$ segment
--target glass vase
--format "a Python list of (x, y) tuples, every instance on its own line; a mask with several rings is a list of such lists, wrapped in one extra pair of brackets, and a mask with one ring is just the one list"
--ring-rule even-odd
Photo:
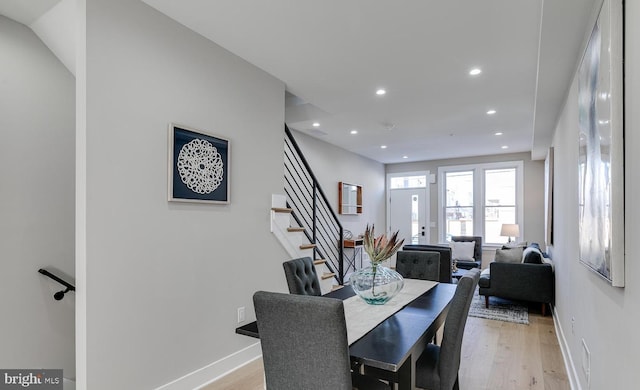
[(355, 293), (363, 299), (366, 303), (374, 305), (381, 305), (387, 302), (400, 292), (404, 285), (404, 281), (401, 275), (396, 271), (380, 265), (371, 265), (373, 266), (363, 268), (354, 272), (350, 278), (350, 283)]

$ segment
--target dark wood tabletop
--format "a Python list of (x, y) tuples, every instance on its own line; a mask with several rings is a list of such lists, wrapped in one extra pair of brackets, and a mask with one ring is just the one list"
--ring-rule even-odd
[(427, 345), (434, 337), (436, 332), (445, 321), (451, 299), (455, 293), (456, 285), (440, 283), (388, 318), (363, 337), (351, 345), (349, 349), (352, 360), (358, 361), (365, 366), (365, 373), (398, 383), (398, 389), (414, 389), (415, 377), (415, 363)]
[[(455, 292), (456, 285), (444, 283), (440, 283), (388, 318), (358, 340), (350, 345), (349, 349), (352, 361), (356, 362), (364, 367), (365, 373), (398, 383), (398, 389), (413, 389), (415, 381), (415, 363), (426, 346), (433, 338), (436, 332), (443, 324), (447, 314), (450, 302)], [(236, 333), (259, 338), (256, 322), (236, 328)], [(352, 288), (346, 287), (326, 294), (325, 296), (344, 300), (354, 295)]]

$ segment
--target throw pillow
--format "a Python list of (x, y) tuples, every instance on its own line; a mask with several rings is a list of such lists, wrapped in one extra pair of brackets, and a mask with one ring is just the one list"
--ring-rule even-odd
[(495, 255), (495, 261), (505, 263), (521, 263), (523, 258), (523, 247), (513, 247), (515, 248), (501, 249), (497, 249)]
[(463, 260), (474, 261), (474, 257), (475, 241), (463, 242), (462, 241), (458, 242), (453, 241), (449, 244), (452, 249), (452, 260)]
[(545, 258), (549, 258), (549, 257), (548, 253), (545, 252), (541, 249), (539, 244), (534, 242), (529, 245), (536, 248), (540, 251), (540, 252), (543, 258), (543, 263)]
[(541, 251), (537, 248), (532, 246), (529, 246), (523, 251), (522, 260), (523, 263), (541, 264), (544, 262), (542, 261), (543, 257)]

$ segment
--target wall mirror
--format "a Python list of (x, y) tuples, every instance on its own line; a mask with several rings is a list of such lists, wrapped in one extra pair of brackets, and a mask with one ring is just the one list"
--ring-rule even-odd
[(362, 186), (343, 182), (339, 182), (338, 191), (339, 195), (338, 208), (339, 214), (358, 214), (362, 213)]

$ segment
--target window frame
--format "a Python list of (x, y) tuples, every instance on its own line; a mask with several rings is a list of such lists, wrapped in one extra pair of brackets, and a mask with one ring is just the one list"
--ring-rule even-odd
[[(485, 192), (485, 170), (516, 168), (516, 194), (515, 198), (516, 202), (516, 222), (520, 228), (520, 237), (525, 237), (524, 224), (524, 164), (522, 160), (500, 162), (472, 164), (449, 166), (444, 166), (438, 167), (438, 238), (442, 243), (446, 243), (446, 174), (452, 172), (473, 171), (473, 227), (474, 235), (485, 237), (485, 211), (486, 207)], [(484, 242), (484, 246), (498, 246), (503, 243), (498, 243)]]

